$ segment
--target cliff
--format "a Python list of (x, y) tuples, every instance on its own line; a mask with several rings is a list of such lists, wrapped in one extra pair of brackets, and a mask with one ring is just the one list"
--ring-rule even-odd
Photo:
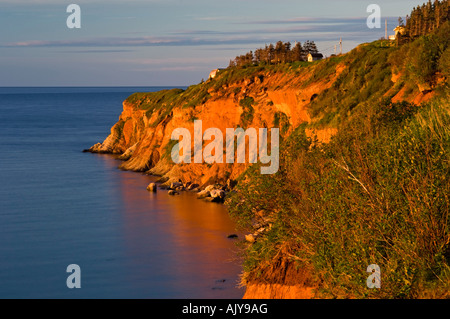
[[(278, 127), (285, 137), (294, 128), (303, 123), (313, 124), (321, 119), (320, 113), (313, 118), (310, 113), (311, 103), (319, 97), (326, 96), (346, 69), (352, 69), (353, 52), (344, 56), (331, 58), (315, 63), (298, 63), (279, 66), (259, 66), (242, 69), (227, 69), (220, 72), (215, 78), (203, 83), (191, 86), (186, 90), (176, 89), (152, 93), (136, 93), (123, 102), (123, 110), (118, 122), (111, 128), (111, 133), (103, 143), (99, 143), (90, 148), (89, 152), (119, 154), (123, 162), (119, 167), (124, 170), (141, 171), (160, 176), (169, 183), (180, 179), (184, 182), (192, 182), (204, 186), (215, 183), (224, 183), (229, 179), (235, 179), (249, 166), (245, 164), (186, 164), (174, 165), (170, 156), (170, 151), (174, 143), (171, 139), (171, 133), (177, 128), (187, 128), (194, 136), (194, 120), (202, 120), (203, 131), (214, 126), (224, 132), (228, 128), (245, 127), (264, 128)], [(317, 137), (319, 142), (327, 142), (337, 131), (337, 125), (327, 124), (311, 125), (307, 130), (308, 135)], [(428, 99), (431, 93), (416, 90), (408, 94), (407, 99), (418, 102)], [(393, 81), (383, 94), (387, 95), (396, 90), (395, 82), (399, 81), (399, 75), (392, 73), (387, 76)], [(391, 96), (395, 100), (405, 100), (403, 88)], [(365, 50), (362, 46), (355, 51)], [(316, 73), (321, 73), (319, 78)], [(204, 143), (203, 148), (208, 144)]]
[[(436, 94), (438, 87), (447, 81), (438, 72), (430, 82), (415, 76), (399, 56), (407, 54), (389, 43), (379, 41), (359, 46), (347, 54), (311, 63), (304, 62), (276, 65), (261, 65), (225, 69), (206, 82), (191, 86), (185, 90), (176, 89), (150, 93), (136, 93), (123, 102), (123, 111), (106, 140), (91, 147), (89, 152), (118, 154), (122, 160), (121, 169), (145, 172), (161, 176), (161, 181), (168, 183), (180, 181), (195, 183), (203, 187), (216, 183), (224, 184), (229, 180), (239, 180), (244, 184), (252, 183), (252, 179), (241, 178), (248, 168), (249, 164), (174, 164), (169, 154), (174, 144), (170, 135), (176, 128), (187, 128), (194, 137), (194, 120), (202, 120), (203, 130), (213, 127), (225, 132), (227, 128), (245, 127), (264, 128), (279, 127), (283, 143), (282, 154), (288, 154), (289, 140), (299, 141), (299, 127), (309, 140), (309, 148), (328, 144), (340, 131), (346, 139), (347, 134), (353, 134), (349, 128), (349, 123), (359, 122), (363, 131), (367, 128), (371, 132), (372, 127), (365, 124), (374, 119), (379, 105), (396, 106), (400, 103), (406, 103), (414, 109), (432, 99)], [(259, 204), (258, 199), (265, 196), (271, 199), (273, 188), (265, 186), (257, 190), (257, 200), (238, 190), (239, 200), (227, 203), (235, 206), (235, 217), (242, 220), (249, 231), (255, 231), (256, 244), (248, 244), (252, 261), (246, 266), (243, 282), (247, 287), (245, 298), (312, 298), (316, 296), (316, 288), (323, 284), (323, 280), (310, 274), (318, 271), (310, 262), (296, 262), (303, 259), (297, 256), (295, 249), (285, 249), (284, 241), (266, 237), (277, 228), (266, 222), (293, 208), (281, 208), (274, 204), (283, 197), (273, 197), (272, 204)], [(293, 164), (290, 158), (289, 167), (298, 171), (290, 172), (281, 180), (280, 185), (299, 172), (312, 179), (318, 177), (302, 171), (304, 163), (299, 155), (298, 161)], [(260, 211), (265, 227), (254, 227), (256, 212)], [(288, 186), (296, 190), (295, 184), (302, 180), (293, 178)], [(301, 198), (305, 193), (302, 189), (290, 196)], [(289, 231), (296, 235), (299, 230), (293, 226)], [(241, 202), (248, 199), (247, 208), (242, 208)], [(320, 195), (325, 192), (321, 189), (315, 192)], [(238, 213), (247, 209), (249, 213)]]
[[(263, 68), (252, 68), (243, 76), (236, 76), (237, 70), (224, 70), (213, 80), (190, 87), (186, 91), (175, 89), (162, 92), (136, 94), (123, 102), (123, 111), (117, 124), (112, 127), (111, 133), (104, 142), (94, 145), (90, 150), (91, 152), (119, 154), (124, 161), (120, 167), (125, 170), (144, 171), (150, 174), (160, 175), (171, 181), (189, 181), (204, 185), (221, 182), (225, 182), (229, 178), (234, 179), (248, 167), (244, 164), (189, 164), (173, 165), (168, 148), (174, 145), (171, 141), (171, 133), (177, 128), (187, 128), (194, 137), (194, 119), (202, 121), (203, 130), (213, 127), (218, 128), (223, 132), (228, 128), (236, 128), (246, 122), (247, 127), (274, 127), (274, 123), (282, 121), (285, 127), (294, 127), (311, 120), (307, 110), (308, 105), (313, 97), (318, 95), (331, 86), (346, 66), (336, 62), (335, 70), (326, 77), (305, 85), (314, 70), (314, 66), (303, 67), (295, 71), (282, 72)], [(321, 137), (326, 140), (334, 130), (324, 130)], [(192, 98), (199, 100), (192, 104)], [(222, 79), (231, 77), (228, 81)], [(155, 104), (162, 105), (160, 109)]]

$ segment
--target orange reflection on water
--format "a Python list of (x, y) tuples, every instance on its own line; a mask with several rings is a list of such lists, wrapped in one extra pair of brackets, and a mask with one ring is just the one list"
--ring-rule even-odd
[[(241, 267), (237, 257), (237, 251), (234, 241), (226, 237), (231, 234), (236, 232), (234, 223), (230, 218), (224, 205), (206, 202), (197, 199), (194, 193), (184, 192), (177, 196), (169, 196), (166, 190), (158, 189), (157, 193), (148, 192), (145, 187), (156, 178), (136, 173), (119, 171), (117, 181), (123, 201), (123, 226), (126, 250), (133, 269), (137, 270), (131, 279), (149, 283), (149, 289), (165, 289), (176, 292), (176, 297), (189, 298), (241, 298), (244, 292), (237, 287)], [(117, 166), (119, 162), (112, 160), (107, 160), (108, 164)], [(155, 282), (162, 286), (155, 287)]]

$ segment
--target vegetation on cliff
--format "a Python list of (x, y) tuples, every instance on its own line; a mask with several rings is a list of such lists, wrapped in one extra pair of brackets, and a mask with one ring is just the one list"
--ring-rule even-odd
[[(450, 285), (450, 115), (449, 78), (447, 72), (449, 22), (434, 32), (400, 47), (387, 46), (385, 41), (379, 41), (358, 47), (341, 59), (348, 66), (340, 75), (333, 85), (311, 101), (309, 109), (312, 119), (311, 123), (298, 126), (282, 143), (279, 173), (272, 175), (259, 175), (257, 165), (250, 168), (241, 176), (234, 193), (227, 201), (231, 213), (245, 229), (256, 234), (256, 242), (246, 246), (244, 284), (269, 283), (266, 272), (281, 257), (300, 268), (309, 270), (309, 285), (316, 287), (316, 297), (396, 298), (449, 297)], [(319, 143), (306, 133), (308, 128), (330, 126), (337, 127), (338, 131), (328, 144)], [(381, 267), (381, 289), (368, 289), (366, 267), (375, 263)], [(432, 91), (435, 97), (416, 106), (412, 92), (419, 89), (424, 95)], [(326, 74), (332, 62), (323, 61), (315, 76)], [(291, 278), (283, 284), (292, 285), (304, 282), (305, 278)]]
[[(245, 269), (243, 280), (244, 284), (273, 283), (287, 285), (306, 285), (316, 290), (316, 297), (394, 298), (449, 297), (450, 285), (450, 232), (449, 228), (450, 190), (450, 107), (449, 103), (450, 69), (449, 40), (450, 24), (439, 12), (439, 23), (400, 45), (396, 42), (383, 40), (363, 44), (346, 54), (311, 63), (286, 59), (287, 45), (274, 60), (264, 55), (272, 49), (258, 51), (259, 63), (248, 54), (230, 67), (217, 73), (215, 78), (187, 88), (133, 94), (124, 103), (124, 111), (105, 142), (95, 145), (90, 151), (122, 154), (122, 168), (162, 175), (169, 182), (193, 183), (203, 186), (238, 178), (239, 184), (228, 197), (226, 202), (232, 215), (244, 229), (251, 233), (251, 243), (244, 243)], [(203, 129), (210, 127), (279, 127), (281, 132), (280, 169), (275, 175), (261, 175), (259, 165), (227, 164), (174, 164), (170, 162), (170, 152), (175, 142), (169, 138), (174, 128), (183, 127), (192, 130), (195, 119), (203, 119)], [(372, 263), (381, 267), (381, 289), (366, 288), (367, 268)]]
[(242, 67), (256, 65), (278, 64), (306, 61), (308, 53), (319, 53), (315, 43), (312, 41), (307, 40), (303, 45), (299, 42), (294, 43), (296, 44), (291, 49), (291, 43), (279, 41), (274, 46), (273, 44), (267, 45), (263, 48), (256, 49), (254, 53), (251, 51), (243, 55), (238, 56), (233, 60), (230, 61), (229, 67)]
[[(450, 0), (441, 0), (443, 1), (435, 0), (433, 2), (430, 0), (428, 2), (414, 8), (409, 16), (406, 17), (406, 25), (404, 25), (406, 32), (407, 33), (401, 36), (402, 40), (411, 40), (423, 35), (427, 35), (442, 26), (441, 25), (450, 20)], [(400, 19), (400, 26), (403, 26), (403, 21)]]

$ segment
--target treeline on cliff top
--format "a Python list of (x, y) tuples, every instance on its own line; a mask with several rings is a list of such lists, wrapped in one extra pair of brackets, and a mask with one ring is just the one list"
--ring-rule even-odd
[[(352, 68), (345, 71), (354, 73), (354, 79), (343, 76), (338, 81), (342, 90), (341, 94), (322, 94), (312, 105), (312, 112), (316, 115), (322, 112), (327, 113), (322, 118), (323, 124), (332, 122), (339, 113), (335, 108), (337, 100), (344, 106), (340, 109), (350, 111), (359, 101), (379, 92), (385, 92), (385, 88), (392, 86), (386, 66), (391, 66), (396, 72), (401, 70), (403, 78), (396, 86), (400, 89), (404, 86), (406, 91), (406, 95), (415, 93), (418, 83), (423, 91), (435, 85), (436, 80), (442, 79), (447, 82), (450, 77), (450, 54), (446, 46), (448, 33), (434, 31), (448, 29), (449, 11), (449, 0), (441, 1), (429, 2), (414, 9), (411, 15), (407, 17), (404, 35), (399, 35), (397, 43), (390, 41), (377, 41), (364, 48), (358, 48), (343, 56), (328, 58), (315, 67), (311, 80), (317, 80), (334, 72), (337, 63), (342, 62), (352, 64)], [(224, 87), (250, 77), (259, 76), (267, 71), (291, 74), (312, 66), (304, 62), (307, 54), (318, 52), (314, 41), (306, 41), (303, 45), (298, 41), (292, 48), (289, 42), (278, 41), (275, 45), (272, 44), (237, 57), (230, 62), (230, 67), (218, 74), (214, 80), (191, 86), (186, 90), (175, 89), (168, 92), (164, 91), (155, 93), (136, 93), (127, 100), (146, 110), (149, 116), (155, 111), (161, 113), (151, 125), (157, 125), (161, 119), (168, 115), (174, 107), (195, 107), (204, 103), (211, 98), (210, 89), (220, 93)], [(370, 65), (359, 63), (367, 58), (355, 53), (362, 49), (368, 56)], [(372, 65), (384, 72), (369, 72)], [(355, 83), (360, 87), (361, 93), (351, 86)], [(371, 76), (375, 77), (373, 81), (368, 81)], [(397, 48), (392, 46), (397, 44)]]
[(291, 49), (291, 42), (286, 42), (278, 41), (274, 46), (273, 44), (267, 45), (263, 48), (256, 49), (254, 53), (251, 51), (243, 55), (237, 56), (234, 60), (230, 60), (229, 67), (238, 67), (263, 64), (272, 64), (289, 63), (302, 61), (306, 61), (309, 53), (313, 54), (319, 52), (314, 41), (307, 40), (303, 45), (297, 41)]
[(410, 15), (406, 16), (406, 25), (404, 25), (403, 20), (399, 19), (399, 25), (405, 27), (406, 33), (404, 37), (410, 40), (430, 33), (437, 29), (447, 21), (450, 20), (450, 1), (446, 0), (440, 1), (436, 0), (433, 2), (430, 0), (421, 6), (418, 6), (413, 9)]
[[(292, 129), (290, 134), (282, 140), (280, 152), (280, 170), (274, 175), (260, 175), (258, 164), (249, 168), (240, 178), (235, 191), (227, 200), (230, 213), (245, 230), (254, 233), (256, 240), (253, 244), (244, 244), (244, 270), (243, 282), (253, 281), (266, 283), (307, 284), (316, 288), (316, 297), (348, 298), (450, 298), (450, 110), (449, 81), (450, 60), (449, 43), (450, 26), (448, 21), (431, 31), (398, 47), (386, 46), (386, 42), (378, 41), (355, 49), (342, 60), (348, 66), (333, 85), (309, 104), (313, 122)], [(273, 279), (274, 265), (280, 265), (280, 258), (308, 272), (306, 278), (284, 282), (282, 268), (277, 279)], [(339, 131), (328, 144), (322, 144), (306, 134), (306, 128), (336, 127)], [(392, 97), (402, 91), (406, 100), (412, 91), (416, 96), (419, 90), (424, 93), (434, 91), (435, 98), (419, 106), (407, 101), (392, 102)], [(381, 289), (368, 289), (366, 267), (375, 263), (381, 267)], [(328, 71), (330, 62), (322, 61), (314, 70), (319, 73)], [(392, 74), (400, 74), (395, 84), (391, 80)], [(265, 277), (269, 269), (272, 278)]]

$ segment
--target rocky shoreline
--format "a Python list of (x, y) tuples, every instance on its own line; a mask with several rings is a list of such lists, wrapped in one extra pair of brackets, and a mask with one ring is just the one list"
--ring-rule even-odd
[(227, 181), (226, 185), (218, 184), (214, 184), (201, 188), (199, 184), (192, 182), (188, 182), (184, 183), (180, 180), (177, 182), (171, 182), (169, 183), (163, 178), (155, 182), (150, 183), (147, 187), (148, 192), (157, 192), (158, 189), (167, 190), (169, 195), (175, 196), (180, 194), (180, 192), (186, 191), (193, 192), (197, 193), (197, 198), (209, 202), (224, 203), (227, 195), (231, 192), (233, 188), (236, 184), (234, 181), (230, 180)]

